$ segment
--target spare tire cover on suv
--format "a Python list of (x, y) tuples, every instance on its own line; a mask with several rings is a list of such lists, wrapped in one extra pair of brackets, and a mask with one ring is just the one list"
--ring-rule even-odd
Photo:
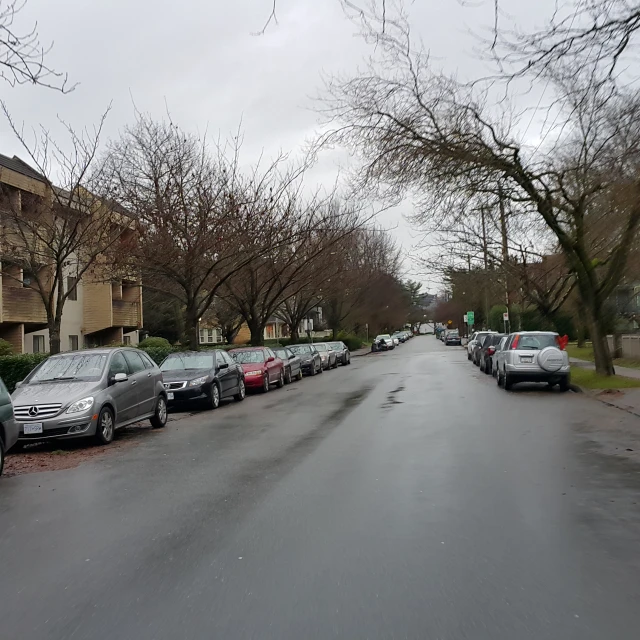
[(562, 351), (556, 347), (550, 346), (543, 349), (538, 355), (538, 365), (544, 370), (548, 372), (557, 372), (564, 364), (564, 357)]

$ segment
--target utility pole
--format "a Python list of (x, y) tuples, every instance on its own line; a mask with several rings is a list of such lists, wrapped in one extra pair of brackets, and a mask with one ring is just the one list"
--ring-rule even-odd
[[(482, 238), (483, 255), (484, 265), (484, 274), (485, 280), (488, 276), (488, 246), (486, 230), (485, 207), (484, 204), (481, 208)], [(489, 310), (488, 287), (484, 285), (484, 296), (485, 318), (485, 327), (489, 329)]]
[[(504, 197), (504, 193), (502, 189), (502, 183), (500, 182), (498, 186), (499, 208), (501, 232), (501, 244), (504, 282), (505, 288), (505, 299), (507, 311), (509, 314), (509, 325), (511, 324), (510, 305), (510, 286), (508, 268), (508, 235)], [(507, 328), (505, 323), (505, 333)]]

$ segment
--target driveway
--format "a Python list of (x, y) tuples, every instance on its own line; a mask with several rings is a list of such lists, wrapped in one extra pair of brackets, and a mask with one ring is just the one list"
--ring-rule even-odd
[(328, 639), (602, 640), (636, 640), (640, 626), (640, 419), (580, 394), (549, 392), (534, 386), (508, 394), (467, 361), (464, 349), (448, 347), (426, 335), (388, 352), (354, 359), (353, 364), (269, 393), (185, 418), (127, 448), (67, 470), (0, 479), (0, 638), (29, 640)]

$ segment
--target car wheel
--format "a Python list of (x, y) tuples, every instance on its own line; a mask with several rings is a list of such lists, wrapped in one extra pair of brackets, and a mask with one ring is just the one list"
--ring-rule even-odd
[(334, 363), (333, 368), (336, 369), (338, 368), (338, 362), (337, 357)]
[(496, 377), (496, 379), (498, 387), (501, 387), (503, 383), (503, 378), (501, 373), (499, 369), (498, 369)]
[(323, 367), (321, 362), (319, 368), (318, 373), (321, 374), (324, 372), (324, 368)]
[(263, 381), (262, 391), (263, 393), (267, 393), (268, 392), (270, 387), (269, 382), (268, 374), (265, 374)]
[(479, 363), (479, 367), (482, 372), (484, 371), (484, 361), (481, 359)]
[(297, 377), (298, 382), (299, 381), (302, 380), (303, 376), (302, 367), (300, 367)]
[(486, 363), (485, 364), (485, 369), (484, 367), (485, 374), (490, 375), (491, 375), (491, 365), (490, 361)]
[(505, 372), (504, 377), (503, 384), (504, 388), (506, 391), (510, 391), (512, 389), (513, 383), (509, 375)]
[(167, 420), (167, 404), (166, 399), (164, 395), (160, 395), (157, 401), (155, 411), (150, 421), (153, 428), (157, 429), (165, 427)]
[(233, 397), (236, 401), (240, 402), (244, 400), (246, 396), (246, 390), (245, 383), (243, 379), (240, 379), (238, 386), (238, 393)]
[(317, 373), (315, 362), (312, 362), (310, 373), (311, 376), (315, 376)]
[(4, 467), (5, 455), (5, 451), (4, 444), (1, 438), (0, 439), (0, 475), (2, 475), (2, 472)]
[(346, 365), (350, 365), (351, 361), (350, 360), (350, 354), (347, 354), (345, 357), (345, 363)]
[(220, 404), (220, 391), (218, 385), (214, 382), (208, 395), (208, 404), (210, 409), (214, 410), (218, 408)]
[(470, 362), (471, 359), (471, 353), (469, 352), (467, 352), (467, 357)]
[(292, 377), (291, 370), (289, 367), (285, 372), (285, 384), (290, 384), (292, 381)]
[(99, 414), (96, 429), (96, 439), (98, 443), (103, 445), (111, 443), (114, 437), (115, 428), (113, 411), (108, 407), (103, 407)]
[(561, 392), (567, 392), (570, 388), (570, 378), (567, 376), (561, 379), (559, 383), (559, 388)]
[(285, 383), (285, 379), (283, 371), (281, 369), (278, 380), (276, 384), (277, 387), (280, 388), (284, 387)]

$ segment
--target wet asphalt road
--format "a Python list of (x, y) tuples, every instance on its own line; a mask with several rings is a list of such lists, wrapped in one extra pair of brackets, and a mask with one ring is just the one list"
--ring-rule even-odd
[(34, 474), (0, 480), (0, 636), (3, 640), (62, 639), (120, 640), (233, 639), (419, 639), (544, 640), (637, 639), (640, 634), (640, 462), (640, 419), (583, 396), (530, 388), (508, 394), (467, 362), (464, 350), (446, 348), (431, 336), (418, 338), (392, 352), (354, 359), (353, 365), (216, 411), (188, 417), (142, 439), (141, 445), (66, 471)]

